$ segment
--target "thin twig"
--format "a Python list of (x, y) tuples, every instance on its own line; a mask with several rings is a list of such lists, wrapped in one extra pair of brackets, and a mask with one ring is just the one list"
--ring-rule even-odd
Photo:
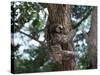
[(22, 31), (19, 31), (20, 33), (25, 35), (30, 38), (33, 39), (43, 45), (45, 44), (41, 41), (40, 41), (36, 38), (35, 37), (28, 34)]

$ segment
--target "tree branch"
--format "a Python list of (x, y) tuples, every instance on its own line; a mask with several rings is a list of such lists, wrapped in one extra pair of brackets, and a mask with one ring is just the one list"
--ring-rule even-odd
[(33, 39), (38, 42), (42, 45), (44, 45), (44, 43), (40, 41), (36, 38), (35, 37), (23, 32), (24, 31), (19, 31), (20, 33), (25, 35), (30, 38)]
[(62, 56), (63, 55), (68, 57), (73, 56), (79, 57), (78, 53), (74, 51), (62, 50), (61, 54), (62, 52)]
[(74, 24), (76, 25), (72, 27), (75, 29), (80, 26), (83, 21), (88, 18), (88, 17), (91, 13), (93, 9), (93, 7), (90, 7), (90, 9), (86, 11), (86, 13), (82, 19), (76, 24)]
[[(34, 36), (32, 36), (24, 32), (19, 30), (20, 33), (23, 34), (28, 37), (35, 40), (35, 41), (39, 42), (42, 46), (46, 47), (45, 43), (42, 43), (44, 42), (37, 40), (39, 39)], [(20, 28), (18, 26), (14, 25), (15, 27)], [(44, 29), (40, 30), (43, 31), (43, 30)]]

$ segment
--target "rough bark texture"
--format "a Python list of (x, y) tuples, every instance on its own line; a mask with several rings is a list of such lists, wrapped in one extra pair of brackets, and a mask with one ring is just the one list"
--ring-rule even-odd
[[(48, 46), (51, 51), (50, 50), (51, 54), (51, 55), (54, 59), (54, 60), (58, 62), (58, 70), (71, 70), (75, 69), (75, 64), (74, 57), (75, 56), (71, 55), (65, 56), (67, 55), (61, 54), (63, 53), (62, 50), (67, 51), (73, 51), (73, 48), (72, 39), (74, 35), (74, 31), (72, 30), (71, 21), (71, 16), (70, 18), (71, 14), (70, 7), (69, 5), (53, 4), (48, 4), (48, 10), (49, 14), (48, 18), (47, 31), (47, 40)], [(71, 54), (71, 52), (69, 52), (69, 53)], [(68, 52), (64, 52), (67, 53), (68, 53)]]
[(95, 6), (91, 14), (92, 16), (92, 20), (91, 25), (92, 23), (90, 30), (90, 32), (88, 34), (88, 48), (89, 56), (92, 67), (93, 68), (97, 68), (97, 8)]

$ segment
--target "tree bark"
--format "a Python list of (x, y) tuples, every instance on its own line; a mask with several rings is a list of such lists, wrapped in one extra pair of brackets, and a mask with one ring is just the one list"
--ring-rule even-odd
[(97, 68), (97, 8), (95, 6), (91, 14), (92, 16), (91, 26), (90, 30), (88, 34), (88, 41), (87, 39), (88, 43), (87, 41), (88, 45), (88, 51), (91, 64), (91, 66), (93, 69)]
[[(71, 51), (75, 50), (73, 49), (73, 45), (72, 41), (73, 35), (67, 35), (72, 33), (69, 33), (72, 31), (71, 18), (71, 10), (70, 12), (71, 8), (70, 10), (70, 5), (66, 5), (62, 4), (63, 5), (59, 4), (48, 4), (48, 10), (49, 14), (48, 18), (47, 31), (47, 41), (49, 48), (50, 50), (51, 48), (51, 51), (53, 54), (52, 49), (51, 47), (50, 49), (51, 45), (55, 46), (53, 45), (58, 46), (53, 43), (51, 43), (51, 39), (52, 40), (57, 42), (56, 44), (58, 44), (62, 46), (58, 48), (58, 49), (60, 48), (65, 51)], [(75, 69), (75, 65), (74, 56), (66, 57), (61, 55), (62, 56), (62, 60), (59, 61), (63, 63), (58, 64), (57, 67), (58, 65), (58, 70), (71, 70)], [(64, 35), (65, 37), (66, 35), (65, 39), (66, 38), (68, 37), (67, 36), (70, 36), (70, 40), (67, 42), (63, 44), (64, 43), (60, 43), (56, 41), (59, 41), (54, 38), (57, 38), (57, 34), (58, 36), (61, 35), (61, 37)], [(56, 60), (59, 60), (61, 58), (59, 54), (58, 56), (56, 56), (55, 55), (58, 55), (54, 53), (54, 56), (55, 57), (56, 57)], [(57, 29), (57, 25), (58, 26), (60, 25), (60, 29), (64, 28), (63, 29), (61, 33), (59, 29)], [(64, 40), (62, 39), (64, 38), (59, 38), (61, 39)], [(72, 52), (68, 52), (70, 53)], [(52, 53), (51, 55), (53, 55)], [(56, 40), (53, 40), (54, 39)]]

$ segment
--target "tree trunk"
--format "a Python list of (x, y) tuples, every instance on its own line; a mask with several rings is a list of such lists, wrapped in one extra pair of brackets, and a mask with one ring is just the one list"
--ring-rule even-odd
[[(70, 5), (66, 5), (62, 4), (63, 5), (59, 4), (48, 4), (48, 10), (49, 14), (48, 18), (47, 31), (47, 40), (48, 46), (51, 51), (51, 56), (55, 57), (55, 60), (58, 61), (58, 65), (56, 66), (58, 66), (58, 70), (71, 70), (75, 69), (75, 65), (74, 56), (68, 56), (70, 57), (65, 56), (60, 53), (62, 51), (62, 50), (65, 51), (73, 51), (73, 44), (72, 42), (73, 34), (71, 34), (72, 28), (71, 23), (71, 19), (70, 15), (71, 17)], [(56, 49), (57, 51), (55, 52), (53, 51), (56, 51), (52, 49), (57, 48)], [(56, 48), (58, 46), (59, 46), (61, 47)], [(50, 47), (52, 46), (54, 47), (52, 48)], [(67, 41), (67, 42), (64, 41), (68, 40)], [(56, 43), (53, 42), (57, 41), (56, 42)], [(59, 39), (60, 37), (60, 41)], [(56, 47), (55, 47), (53, 46), (56, 46)], [(59, 51), (60, 51), (59, 53), (58, 51)]]
[(91, 14), (92, 16), (92, 20), (91, 25), (92, 23), (90, 30), (88, 34), (88, 51), (91, 64), (92, 68), (97, 68), (97, 8), (95, 6)]

